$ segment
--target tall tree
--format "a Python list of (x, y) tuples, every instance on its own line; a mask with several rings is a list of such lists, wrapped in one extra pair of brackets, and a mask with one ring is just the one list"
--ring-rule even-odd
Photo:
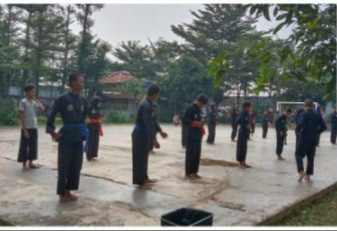
[[(192, 15), (194, 16), (194, 20), (189, 24), (184, 23), (177, 26), (172, 26), (172, 31), (179, 36), (186, 40), (187, 46), (184, 47), (186, 51), (198, 60), (207, 68), (207, 64), (210, 59), (225, 53), (228, 63), (231, 68), (232, 72), (223, 72), (222, 75), (217, 75), (215, 80), (218, 88), (213, 91), (213, 96), (216, 101), (221, 101), (224, 91), (231, 88), (240, 97), (242, 90), (245, 95), (252, 77), (252, 69), (247, 65), (245, 57), (246, 51), (249, 44), (249, 36), (260, 36), (255, 31), (253, 25), (256, 21), (250, 17), (246, 17), (244, 9), (239, 5), (229, 4), (231, 5), (211, 4), (206, 4), (203, 10), (192, 11)], [(211, 76), (214, 77), (214, 72), (211, 72)]]

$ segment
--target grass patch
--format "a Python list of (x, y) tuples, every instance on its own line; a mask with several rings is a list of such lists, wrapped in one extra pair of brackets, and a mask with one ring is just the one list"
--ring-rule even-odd
[(11, 226), (11, 224), (9, 224), (9, 223), (4, 221), (0, 219), (0, 226)]
[(337, 186), (329, 193), (321, 196), (316, 199), (309, 205), (302, 205), (292, 211), (285, 217), (277, 221), (273, 222), (267, 225), (276, 226), (337, 226)]

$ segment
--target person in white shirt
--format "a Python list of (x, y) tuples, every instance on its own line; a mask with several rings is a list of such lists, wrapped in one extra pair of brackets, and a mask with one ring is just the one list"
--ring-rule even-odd
[[(37, 118), (37, 110), (44, 110), (44, 106), (36, 98), (36, 92), (34, 84), (26, 84), (24, 89), (26, 97), (20, 101), (18, 110), (19, 112), (19, 117), (21, 124), (21, 137), (19, 150), (18, 157), (18, 162), (23, 163), (23, 169), (28, 169), (26, 168), (34, 169), (38, 167), (32, 163), (37, 159), (38, 153), (38, 132), (37, 127), (38, 129)], [(27, 162), (29, 163), (27, 167)]]

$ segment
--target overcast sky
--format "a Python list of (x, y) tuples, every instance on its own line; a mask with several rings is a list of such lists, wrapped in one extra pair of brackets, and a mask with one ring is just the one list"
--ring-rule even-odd
[[(193, 17), (190, 12), (192, 10), (197, 10), (203, 7), (201, 4), (124, 4), (106, 4), (102, 10), (93, 14), (93, 17), (95, 21), (92, 31), (97, 37), (110, 43), (113, 47), (117, 46), (120, 42), (130, 40), (139, 40), (143, 43), (148, 43), (148, 38), (154, 41), (161, 37), (167, 40), (176, 40), (183, 43), (183, 40), (175, 35), (171, 30), (170, 26), (179, 24), (184, 22), (188, 23), (192, 21)], [(275, 26), (275, 23), (261, 19), (256, 25), (258, 30), (265, 30)], [(280, 37), (284, 37), (289, 35), (289, 30), (282, 30), (279, 34)], [(80, 31), (80, 26), (74, 23), (72, 29), (76, 32)]]

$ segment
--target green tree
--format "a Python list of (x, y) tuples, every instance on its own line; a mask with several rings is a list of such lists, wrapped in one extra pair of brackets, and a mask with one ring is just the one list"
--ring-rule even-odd
[[(221, 101), (225, 90), (232, 90), (236, 92), (239, 98), (242, 91), (245, 95), (248, 90), (249, 84), (251, 82), (254, 68), (251, 68), (252, 63), (247, 64), (247, 59), (245, 59), (247, 48), (250, 42), (249, 36), (257, 37), (261, 35), (254, 30), (253, 24), (255, 21), (253, 18), (245, 16), (245, 9), (237, 5), (206, 4), (204, 9), (196, 11), (192, 11), (192, 15), (194, 16), (194, 20), (189, 24), (184, 23), (177, 26), (172, 26), (172, 31), (179, 36), (185, 39), (187, 43), (182, 49), (203, 64), (205, 69), (207, 69), (207, 64), (209, 60), (220, 55), (226, 56), (227, 60), (226, 66), (231, 67), (231, 71), (223, 72), (216, 75), (215, 71), (210, 71), (210, 76), (215, 77), (216, 87), (211, 94), (216, 103)], [(212, 70), (216, 69), (213, 62), (210, 63)], [(212, 78), (208, 81), (213, 82)]]
[[(287, 42), (282, 48), (280, 55), (282, 63), (284, 63), (285, 75), (282, 77), (289, 78), (295, 78), (302, 81), (325, 84), (327, 97), (333, 98), (336, 86), (336, 4), (295, 4), (291, 5), (287, 4), (284, 5), (278, 4), (276, 5), (250, 5), (248, 8), (249, 12), (257, 17), (264, 16), (267, 20), (271, 20), (270, 14), (271, 10), (278, 24), (271, 32), (275, 34), (285, 26), (291, 26), (293, 27), (291, 36), (286, 40)], [(264, 59), (268, 61), (269, 53), (265, 52)], [(288, 65), (290, 61), (293, 65)], [(263, 46), (261, 49), (266, 50)]]

